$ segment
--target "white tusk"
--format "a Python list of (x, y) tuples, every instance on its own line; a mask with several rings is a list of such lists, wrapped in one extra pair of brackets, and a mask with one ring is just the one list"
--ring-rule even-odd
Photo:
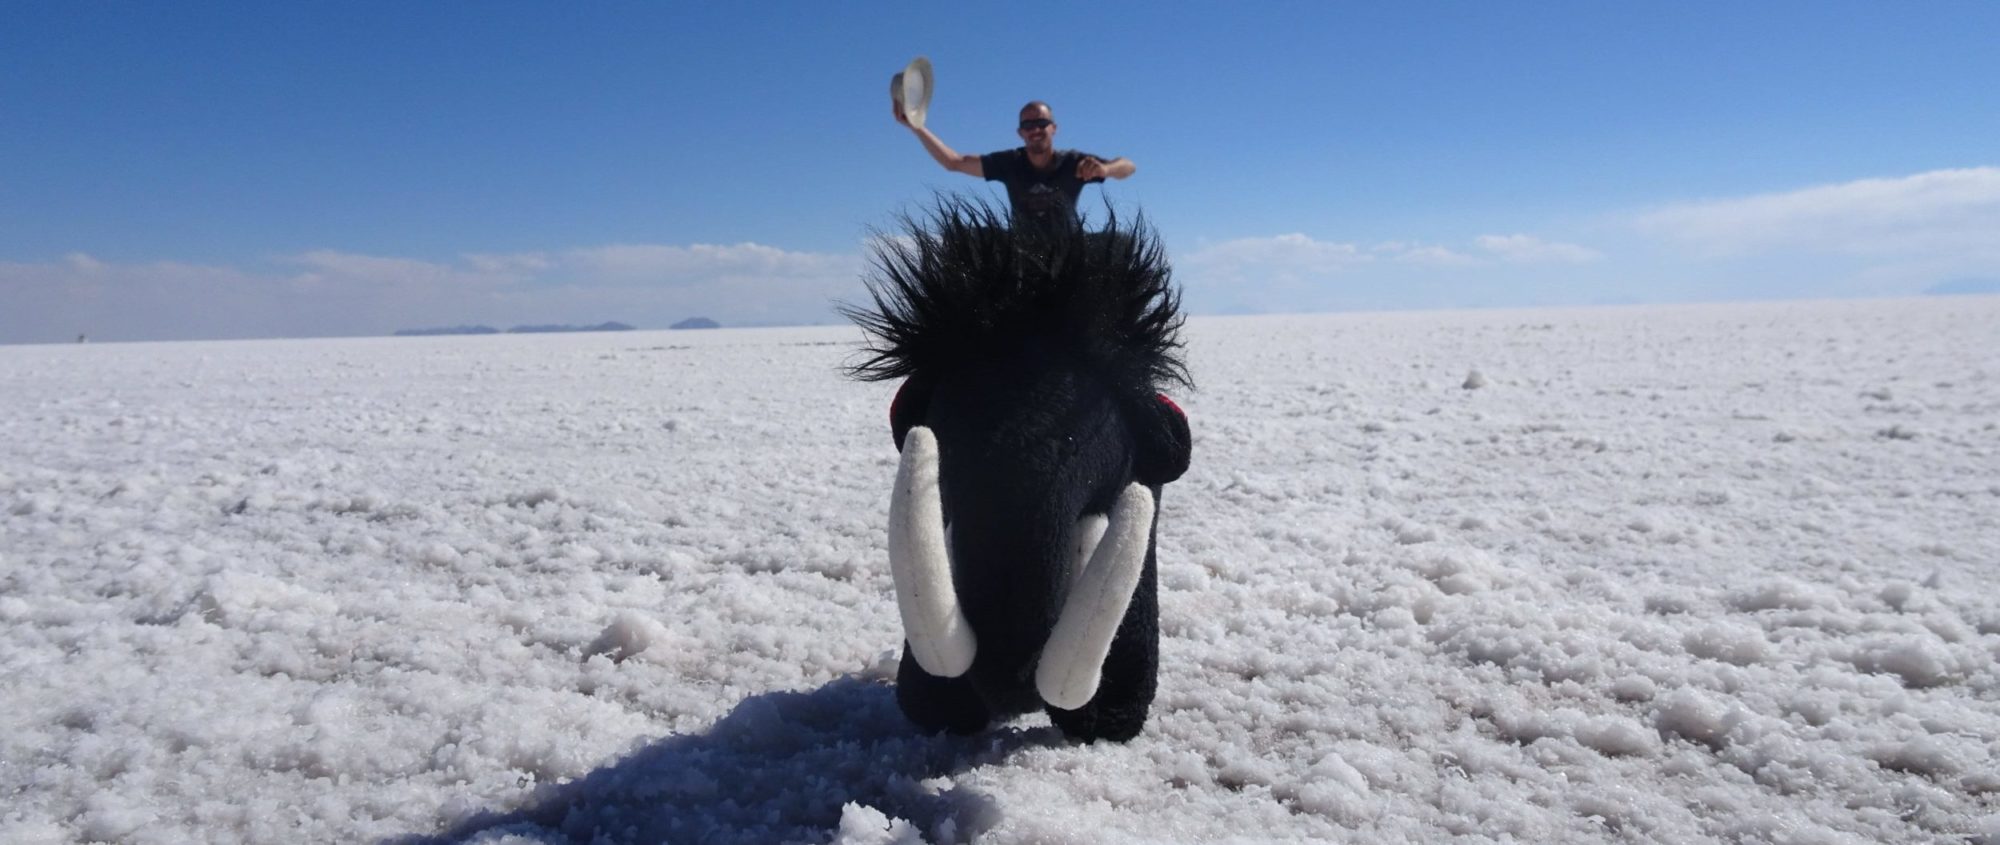
[(1041, 656), (1036, 673), (1037, 688), (1044, 701), (1061, 709), (1078, 709), (1093, 699), (1101, 680), (1104, 661), (1142, 575), (1150, 538), (1154, 504), (1150, 491), (1134, 483), (1121, 494), (1110, 515), (1109, 524), (1088, 565), (1068, 596)]
[(1081, 579), (1096, 548), (1100, 545), (1109, 525), (1108, 516), (1100, 514), (1090, 514), (1082, 517), (1075, 525), (1072, 535), (1072, 565), (1067, 586), (1073, 589)]
[(938, 452), (935, 436), (926, 426), (908, 429), (890, 507), (889, 556), (900, 614), (913, 656), (924, 671), (939, 677), (957, 677), (969, 670), (977, 650), (972, 628), (963, 615), (952, 581), (939, 490)]

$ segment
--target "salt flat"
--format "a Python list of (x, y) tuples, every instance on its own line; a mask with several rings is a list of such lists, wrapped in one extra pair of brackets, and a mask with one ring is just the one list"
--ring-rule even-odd
[(1195, 319), (1188, 328), (1195, 465), (1162, 500), (1162, 690), (1146, 733), (1129, 745), (1070, 746), (1039, 716), (972, 738), (924, 737), (901, 720), (888, 685), (900, 636), (882, 538), (895, 455), (885, 419), (893, 388), (842, 379), (860, 335), (850, 328), (0, 348), (0, 842), (366, 841), (997, 842), (1619, 841), (1842, 843), (2000, 840), (2000, 297), (1914, 300)]

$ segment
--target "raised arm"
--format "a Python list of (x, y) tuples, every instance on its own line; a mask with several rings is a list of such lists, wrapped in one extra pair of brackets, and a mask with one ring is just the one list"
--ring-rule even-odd
[(1078, 164), (1077, 171), (1078, 178), (1085, 180), (1100, 178), (1123, 180), (1136, 172), (1136, 164), (1127, 158), (1117, 157), (1107, 160), (1101, 160), (1094, 157), (1087, 156)]
[(911, 126), (900, 104), (894, 106), (894, 116), (898, 123), (911, 129), (931, 156), (945, 169), (979, 178), (984, 178), (983, 168), (980, 155), (961, 155), (947, 145), (926, 127)]

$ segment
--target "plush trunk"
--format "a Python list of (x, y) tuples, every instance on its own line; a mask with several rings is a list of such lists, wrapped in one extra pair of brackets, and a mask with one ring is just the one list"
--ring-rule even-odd
[(1107, 514), (1131, 476), (1131, 450), (1115, 406), (1102, 387), (1031, 347), (1019, 357), (988, 359), (984, 371), (944, 382), (933, 397), (927, 418), (937, 437), (940, 454), (940, 489), (944, 516), (950, 528), (952, 574), (962, 611), (980, 644), (968, 678), (993, 717), (1003, 717), (1041, 708), (1035, 682), (1036, 664), (1076, 576), (1075, 531), (1085, 514)]

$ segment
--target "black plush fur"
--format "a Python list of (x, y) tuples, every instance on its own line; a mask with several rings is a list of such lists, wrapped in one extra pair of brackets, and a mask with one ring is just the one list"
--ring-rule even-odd
[[(979, 646), (973, 669), (958, 679), (930, 677), (904, 650), (897, 697), (910, 719), (929, 729), (968, 732), (1042, 706), (1033, 681), (1036, 662), (1072, 581), (1071, 532), (1082, 515), (1106, 513), (1127, 484), (1139, 481), (1156, 496), (1189, 465), (1187, 420), (1158, 393), (1167, 385), (1190, 386), (1178, 335), (1183, 320), (1163, 250), (1142, 221), (1123, 227), (1115, 215), (1102, 230), (1016, 231), (988, 205), (946, 198), (923, 220), (905, 218), (901, 236), (879, 238), (869, 289), (874, 307), (841, 309), (873, 337), (851, 376), (866, 380), (906, 379), (891, 412), (897, 447), (910, 426), (926, 425), (939, 439), (941, 500), (952, 539), (954, 584)], [(1046, 709), (1065, 734), (1082, 739), (1130, 739), (1142, 728), (1154, 693), (1157, 664), (1157, 563), (1150, 543), (1141, 582), (1117, 634), (1098, 694), (1080, 710)]]

